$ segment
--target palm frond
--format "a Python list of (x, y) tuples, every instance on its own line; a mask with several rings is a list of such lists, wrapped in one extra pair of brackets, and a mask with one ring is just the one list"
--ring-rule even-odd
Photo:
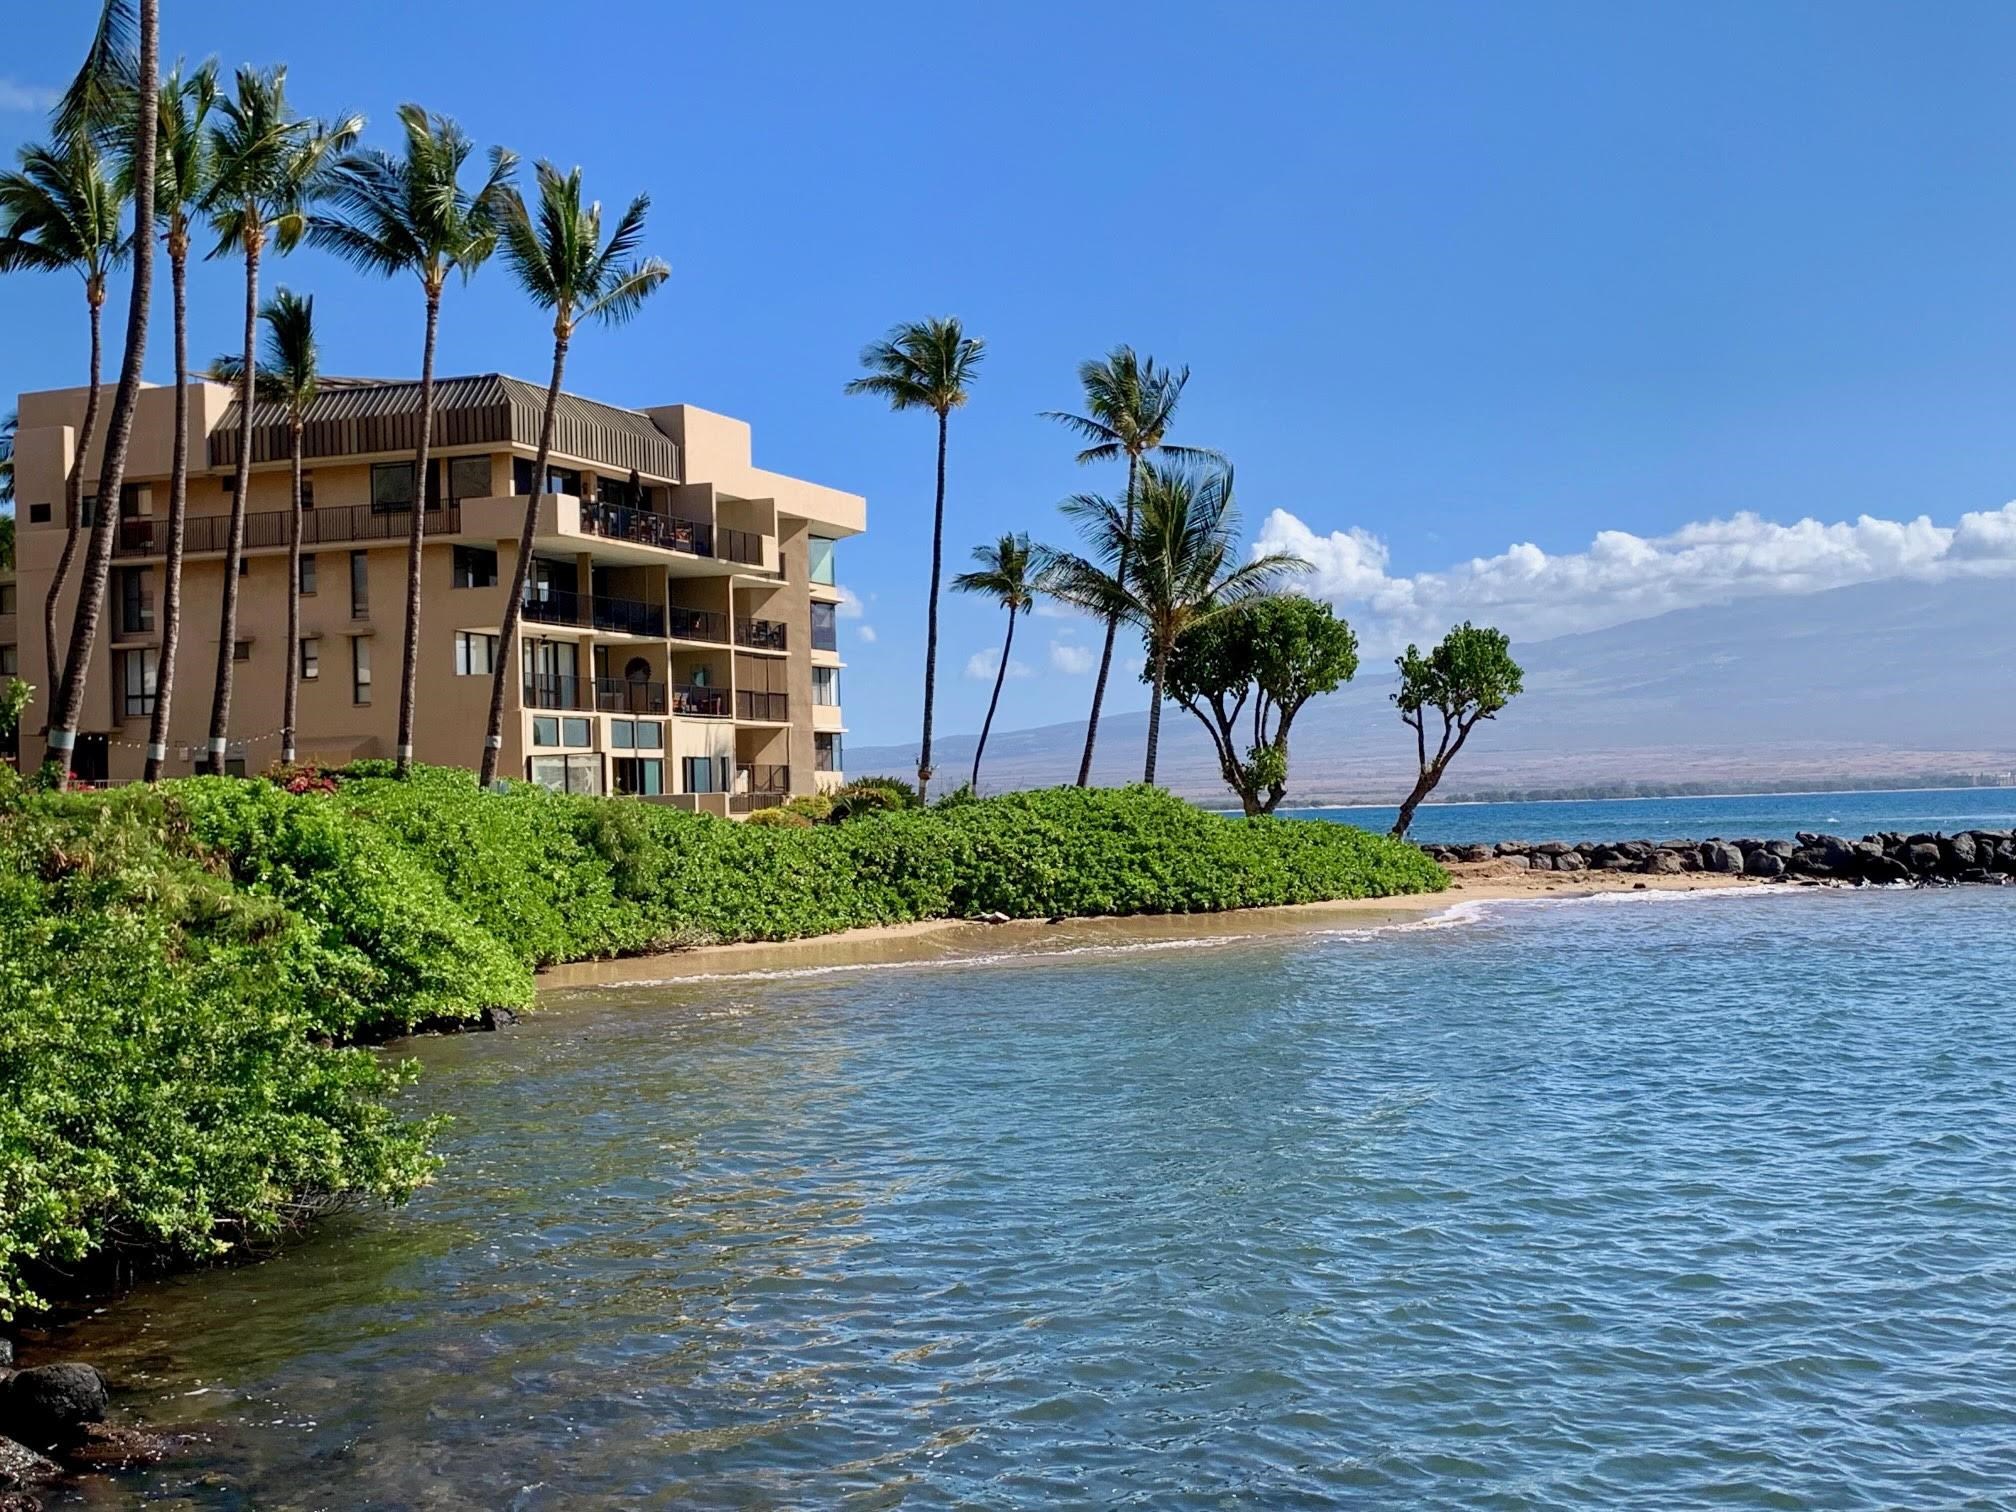
[(83, 65), (57, 103), (51, 120), (57, 136), (67, 139), (112, 132), (128, 117), (138, 84), (138, 21), (134, 0), (104, 0)]

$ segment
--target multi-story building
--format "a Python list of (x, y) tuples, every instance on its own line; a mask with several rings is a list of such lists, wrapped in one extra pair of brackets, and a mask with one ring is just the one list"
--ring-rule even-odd
[[(866, 528), (863, 498), (754, 467), (748, 424), (686, 405), (634, 411), (563, 395), (548, 476), (538, 487), (536, 533), (518, 646), (498, 644), (534, 471), (544, 389), (498, 374), (439, 381), (428, 478), (415, 479), (417, 383), (327, 382), (306, 417), (300, 639), (286, 644), (287, 574), (291, 503), (288, 433), (277, 406), (256, 407), (234, 658), (229, 769), (255, 772), (276, 761), (285, 658), (299, 659), (298, 759), (327, 765), (395, 754), (411, 509), (426, 508), (415, 759), (473, 767), (480, 761), (496, 657), (515, 656), (500, 770), (560, 789), (633, 794), (719, 814), (743, 813), (839, 783), (843, 764), (834, 543)], [(82, 781), (120, 781), (141, 775), (156, 685), (174, 390), (149, 386), (139, 396), (106, 604), (72, 765)], [(204, 763), (219, 644), (225, 544), (241, 427), (233, 389), (202, 382), (190, 387), (188, 524), (168, 771), (184, 775)], [(45, 682), (42, 607), (65, 538), (64, 489), (88, 392), (82, 388), (21, 395), (16, 443), (17, 569), (0, 596), (0, 671)], [(21, 756), (40, 758), (49, 691), (40, 687), (21, 724)], [(70, 627), (74, 587), (57, 615), (60, 634)]]

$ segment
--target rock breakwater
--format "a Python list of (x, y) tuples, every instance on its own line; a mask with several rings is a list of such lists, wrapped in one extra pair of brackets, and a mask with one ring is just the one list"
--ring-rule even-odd
[(1513, 868), (1568, 873), (1603, 871), (1663, 875), (1703, 872), (1776, 880), (1868, 884), (2016, 884), (2016, 830), (1970, 830), (1952, 834), (1884, 832), (1856, 839), (1805, 831), (1792, 840), (1728, 839), (1718, 838), (1569, 843), (1559, 841), (1423, 846), (1426, 855), (1442, 864), (1498, 861)]

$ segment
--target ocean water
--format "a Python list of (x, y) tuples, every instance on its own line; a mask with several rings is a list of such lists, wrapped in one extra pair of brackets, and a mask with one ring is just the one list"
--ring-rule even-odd
[(115, 1374), (125, 1408), (202, 1434), (197, 1461), (76, 1494), (93, 1505), (229, 1508), (919, 1507), (2000, 1508), (2016, 1502), (2016, 890), (1786, 891), (1464, 906), (1434, 923), (855, 972), (569, 991), (513, 1032), (424, 1042), (415, 1110), (452, 1114), (442, 1179), (400, 1212), (351, 1214), (270, 1262), (146, 1285), (63, 1340)]
[[(1409, 834), (1419, 842), (1580, 841), (1689, 838), (1791, 838), (1801, 830), (1841, 834), (1852, 838), (1883, 831), (1924, 832), (2016, 828), (2016, 787), (1834, 793), (1507, 803), (1426, 805), (1418, 810)], [(1283, 815), (1334, 820), (1385, 832), (1396, 819), (1395, 808), (1282, 809)]]

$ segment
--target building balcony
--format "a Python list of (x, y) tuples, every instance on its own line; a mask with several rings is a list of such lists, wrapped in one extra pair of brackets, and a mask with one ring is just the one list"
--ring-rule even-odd
[(678, 686), (671, 690), (671, 713), (695, 717), (726, 719), (730, 717), (730, 703), (728, 689), (694, 686)]
[(670, 703), (667, 684), (634, 679), (605, 677), (595, 680), (596, 708), (601, 712), (637, 715), (664, 715), (669, 711)]
[(782, 653), (788, 651), (788, 632), (785, 623), (757, 618), (738, 618), (735, 623), (735, 644), (746, 649)]
[(522, 680), (523, 704), (528, 709), (556, 711), (593, 712), (593, 687), (590, 680), (570, 675), (542, 674)]
[(716, 644), (726, 644), (729, 640), (727, 615), (718, 612), (688, 609), (675, 606), (670, 610), (667, 622), (670, 638)]
[(791, 798), (790, 767), (784, 764), (744, 764), (737, 767), (737, 789), (730, 798), (729, 808), (731, 813), (746, 814), (767, 808), (779, 807)]
[(642, 601), (579, 594), (572, 591), (548, 588), (526, 598), (522, 612), (526, 620), (547, 625), (568, 626), (657, 639), (666, 638), (667, 619), (663, 606)]
[(789, 723), (789, 699), (785, 693), (738, 690), (735, 695), (736, 717), (740, 721), (771, 723)]
[[(304, 548), (362, 541), (406, 539), (411, 531), (412, 510), (382, 510), (367, 506), (308, 509), (301, 512), (301, 542)], [(164, 556), (167, 548), (167, 521), (165, 515), (122, 518), (114, 542), (114, 557)], [(293, 516), (292, 510), (248, 512), (244, 518), (243, 550), (254, 550), (288, 546)], [(230, 516), (204, 514), (185, 518), (184, 555), (218, 554), (228, 550)], [(461, 506), (450, 504), (427, 509), (424, 529), (430, 535), (454, 535), (461, 530)]]
[[(600, 561), (661, 566), (675, 576), (718, 576), (751, 568), (773, 570), (778, 552), (773, 538), (646, 509), (581, 499), (567, 494), (547, 494), (538, 497), (534, 520), (534, 547), (539, 553), (588, 553)], [(486, 544), (516, 538), (522, 530), (528, 498), (521, 495), (461, 501), (459, 526), (465, 541)]]

